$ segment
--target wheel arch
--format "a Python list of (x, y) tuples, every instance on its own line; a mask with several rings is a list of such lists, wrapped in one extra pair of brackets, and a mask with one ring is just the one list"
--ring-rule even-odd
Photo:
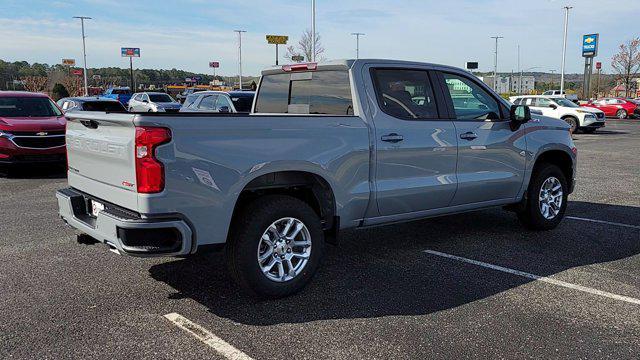
[[(336, 196), (332, 187), (327, 179), (315, 172), (296, 170), (282, 170), (262, 174), (249, 181), (240, 192), (234, 204), (231, 223), (233, 229), (233, 223), (241, 209), (259, 197), (276, 194), (292, 196), (301, 200), (308, 204), (320, 217), (322, 227), (325, 232), (326, 241), (331, 242), (336, 239), (339, 226), (339, 219), (337, 212)], [(232, 234), (230, 230), (228, 236)]]
[(568, 183), (569, 189), (573, 189), (574, 173), (575, 169), (574, 168), (572, 155), (563, 150), (557, 149), (551, 149), (540, 153), (536, 158), (534, 164), (532, 168), (534, 173), (538, 167), (543, 163), (547, 163), (555, 165), (559, 167), (563, 173)]

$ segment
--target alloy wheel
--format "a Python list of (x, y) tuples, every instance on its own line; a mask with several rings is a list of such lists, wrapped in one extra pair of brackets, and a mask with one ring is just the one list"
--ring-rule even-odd
[(295, 218), (287, 217), (275, 221), (265, 230), (258, 245), (257, 254), (257, 258), (258, 264), (263, 274), (269, 279), (276, 282), (284, 282), (289, 281), (295, 278), (303, 271), (309, 260), (311, 252), (311, 236), (309, 230), (303, 222)]
[(548, 220), (554, 219), (559, 213), (562, 206), (563, 198), (563, 192), (562, 185), (556, 177), (548, 177), (543, 183), (540, 189), (539, 196), (539, 209), (542, 216)]

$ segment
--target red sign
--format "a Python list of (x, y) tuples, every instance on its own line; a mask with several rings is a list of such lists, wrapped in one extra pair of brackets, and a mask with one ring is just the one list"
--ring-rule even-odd
[(83, 75), (83, 69), (75, 69), (71, 72), (75, 75)]
[(212, 68), (219, 68), (219, 62), (215, 61), (213, 62), (209, 62), (209, 67)]
[(597, 70), (601, 69), (602, 65), (602, 63), (600, 62), (596, 62), (596, 69), (599, 69)]

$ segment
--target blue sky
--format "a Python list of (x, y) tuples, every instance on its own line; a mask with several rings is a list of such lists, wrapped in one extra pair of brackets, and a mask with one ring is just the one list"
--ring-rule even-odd
[[(129, 61), (120, 57), (119, 48), (125, 46), (141, 48), (142, 57), (135, 60), (135, 67), (154, 68), (175, 68), (208, 73), (208, 61), (218, 60), (222, 64), (218, 73), (229, 75), (237, 74), (237, 38), (234, 29), (248, 30), (243, 37), (243, 73), (256, 76), (261, 69), (274, 64), (274, 46), (266, 44), (265, 34), (290, 35), (290, 43), (297, 40), (304, 29), (310, 28), (310, 0), (230, 0), (130, 1), (108, 0), (0, 0), (0, 60), (57, 63), (63, 58), (74, 58), (80, 63), (81, 55), (80, 21), (70, 18), (75, 15), (92, 16), (86, 25), (88, 67), (112, 66), (127, 67)], [(393, 1), (317, 0), (317, 29), (322, 37), (327, 59), (355, 57), (355, 40), (349, 33), (362, 32), (360, 56), (368, 58), (387, 58), (433, 62), (461, 66), (467, 61), (479, 61), (481, 70), (490, 71), (493, 67), (493, 35), (504, 36), (499, 45), (499, 71), (517, 70), (517, 45), (521, 44), (521, 68), (537, 67), (538, 71), (559, 70), (561, 61), (563, 18), (562, 7), (566, 4), (574, 6), (570, 14), (568, 42), (567, 72), (582, 72), (583, 60), (580, 56), (581, 34), (599, 32), (601, 40), (600, 51), (596, 61), (602, 61), (604, 72), (610, 71), (610, 59), (620, 42), (640, 35), (640, 0), (574, 0), (570, 1), (542, 0), (517, 1), (513, 0), (397, 0)]]

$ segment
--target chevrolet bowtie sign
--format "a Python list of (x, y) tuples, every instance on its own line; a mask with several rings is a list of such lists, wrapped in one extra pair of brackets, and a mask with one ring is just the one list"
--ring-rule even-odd
[(266, 39), (269, 45), (270, 44), (286, 44), (288, 40), (288, 36), (276, 35), (266, 35)]
[(582, 50), (582, 57), (594, 57), (597, 55), (598, 43), (599, 34), (589, 34), (587, 35), (583, 35)]

